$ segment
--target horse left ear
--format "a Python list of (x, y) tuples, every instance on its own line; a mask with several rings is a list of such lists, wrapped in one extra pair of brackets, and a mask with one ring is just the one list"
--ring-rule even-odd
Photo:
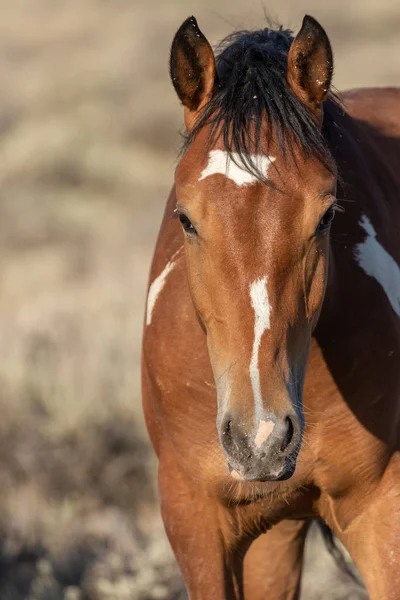
[(303, 20), (302, 27), (292, 43), (288, 55), (288, 63), (287, 78), (290, 86), (297, 97), (315, 113), (317, 121), (322, 122), (322, 105), (328, 94), (333, 74), (333, 54), (327, 34), (320, 24), (312, 16), (306, 15)]
[(198, 27), (196, 19), (192, 16), (183, 23), (175, 35), (171, 48), (170, 59), (170, 75), (176, 92), (184, 107), (184, 117), (186, 128), (190, 131), (200, 111), (209, 101), (213, 91), (216, 78), (216, 67), (214, 54), (208, 41)]

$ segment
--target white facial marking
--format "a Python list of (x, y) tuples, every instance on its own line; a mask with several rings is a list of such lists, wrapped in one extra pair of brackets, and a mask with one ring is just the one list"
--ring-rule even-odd
[(255, 446), (258, 448), (266, 441), (271, 434), (274, 428), (275, 423), (271, 420), (261, 420), (259, 424), (258, 430), (254, 440)]
[(182, 248), (181, 246), (174, 254), (163, 270), (160, 275), (156, 277), (150, 286), (147, 299), (146, 322), (147, 326), (151, 324), (153, 310), (157, 299), (164, 286), (166, 282), (167, 277), (174, 267), (175, 265), (175, 258)]
[(262, 408), (262, 399), (260, 383), (260, 378), (258, 366), (259, 347), (263, 333), (270, 327), (270, 322), (271, 306), (268, 299), (267, 286), (268, 277), (264, 277), (256, 280), (250, 286), (250, 292), (251, 304), (255, 314), (254, 337), (252, 355), (249, 370), (255, 404), (255, 409), (256, 415), (261, 414)]
[(237, 471), (233, 470), (232, 469), (231, 473), (230, 473), (232, 478), (238, 481), (242, 481), (244, 480), (243, 478)]
[(374, 277), (383, 289), (394, 311), (400, 317), (400, 269), (398, 265), (392, 257), (376, 239), (376, 231), (367, 216), (363, 215), (359, 223), (362, 228), (366, 231), (367, 236), (363, 242), (356, 245), (355, 252), (355, 257), (358, 263), (368, 276)]
[[(207, 166), (202, 172), (199, 181), (204, 179), (209, 176), (215, 174), (222, 174), (233, 181), (237, 186), (243, 186), (257, 183), (258, 179), (244, 168), (238, 165), (229, 158), (228, 152), (221, 150), (212, 150), (209, 154), (209, 160)], [(269, 167), (271, 163), (275, 161), (275, 157), (260, 155), (255, 155), (252, 158), (260, 171), (267, 177)], [(240, 158), (238, 154), (232, 152), (232, 156), (237, 163), (240, 164)]]

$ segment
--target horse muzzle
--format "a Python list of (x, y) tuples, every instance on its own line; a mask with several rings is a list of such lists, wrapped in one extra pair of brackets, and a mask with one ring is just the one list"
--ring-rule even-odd
[(219, 429), (220, 442), (227, 459), (230, 473), (234, 479), (245, 481), (277, 481), (290, 478), (295, 471), (296, 461), (301, 445), (303, 426), (302, 421), (297, 414), (293, 411), (282, 418), (269, 414), (258, 420), (255, 428), (251, 431), (247, 431), (245, 426), (231, 412), (222, 419)]

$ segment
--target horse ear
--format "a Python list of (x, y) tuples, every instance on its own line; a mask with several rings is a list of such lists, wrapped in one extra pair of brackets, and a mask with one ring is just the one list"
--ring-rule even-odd
[(318, 121), (322, 118), (322, 104), (327, 96), (333, 75), (333, 55), (330, 43), (326, 32), (313, 17), (306, 15), (303, 20), (302, 27), (292, 43), (288, 56), (288, 67), (287, 76), (288, 82), (296, 96), (315, 113)]
[(210, 98), (213, 90), (216, 78), (216, 71), (215, 58), (211, 46), (198, 27), (196, 19), (192, 16), (183, 23), (176, 33), (172, 44), (170, 56), (170, 75), (176, 92), (184, 107), (184, 116), (186, 128), (190, 130), (200, 110), (206, 105)]

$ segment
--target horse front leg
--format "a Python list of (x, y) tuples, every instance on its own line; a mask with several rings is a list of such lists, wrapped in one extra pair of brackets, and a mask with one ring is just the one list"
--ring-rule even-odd
[(257, 538), (252, 544), (245, 557), (244, 564), (244, 579), (246, 600), (265, 600), (269, 598), (276, 600), (297, 600), (300, 596), (300, 586), (303, 562), (304, 545), (310, 522), (297, 520), (287, 521), (285, 520), (273, 526), (271, 530)]
[(226, 510), (216, 499), (205, 492), (201, 482), (191, 480), (181, 472), (174, 459), (165, 453), (161, 453), (159, 467), (159, 487), (161, 511), (165, 529), (184, 578), (190, 600), (243, 600), (242, 567), (244, 554), (247, 547), (244, 539), (235, 538), (234, 525)]
[(349, 551), (362, 576), (371, 600), (400, 600), (400, 457), (397, 452), (392, 458), (383, 476), (374, 491), (369, 495), (365, 495), (362, 501), (360, 497), (343, 502), (337, 516), (344, 524), (348, 515), (354, 510), (354, 503), (364, 502), (365, 507), (350, 523), (343, 531), (338, 530), (337, 533)]

